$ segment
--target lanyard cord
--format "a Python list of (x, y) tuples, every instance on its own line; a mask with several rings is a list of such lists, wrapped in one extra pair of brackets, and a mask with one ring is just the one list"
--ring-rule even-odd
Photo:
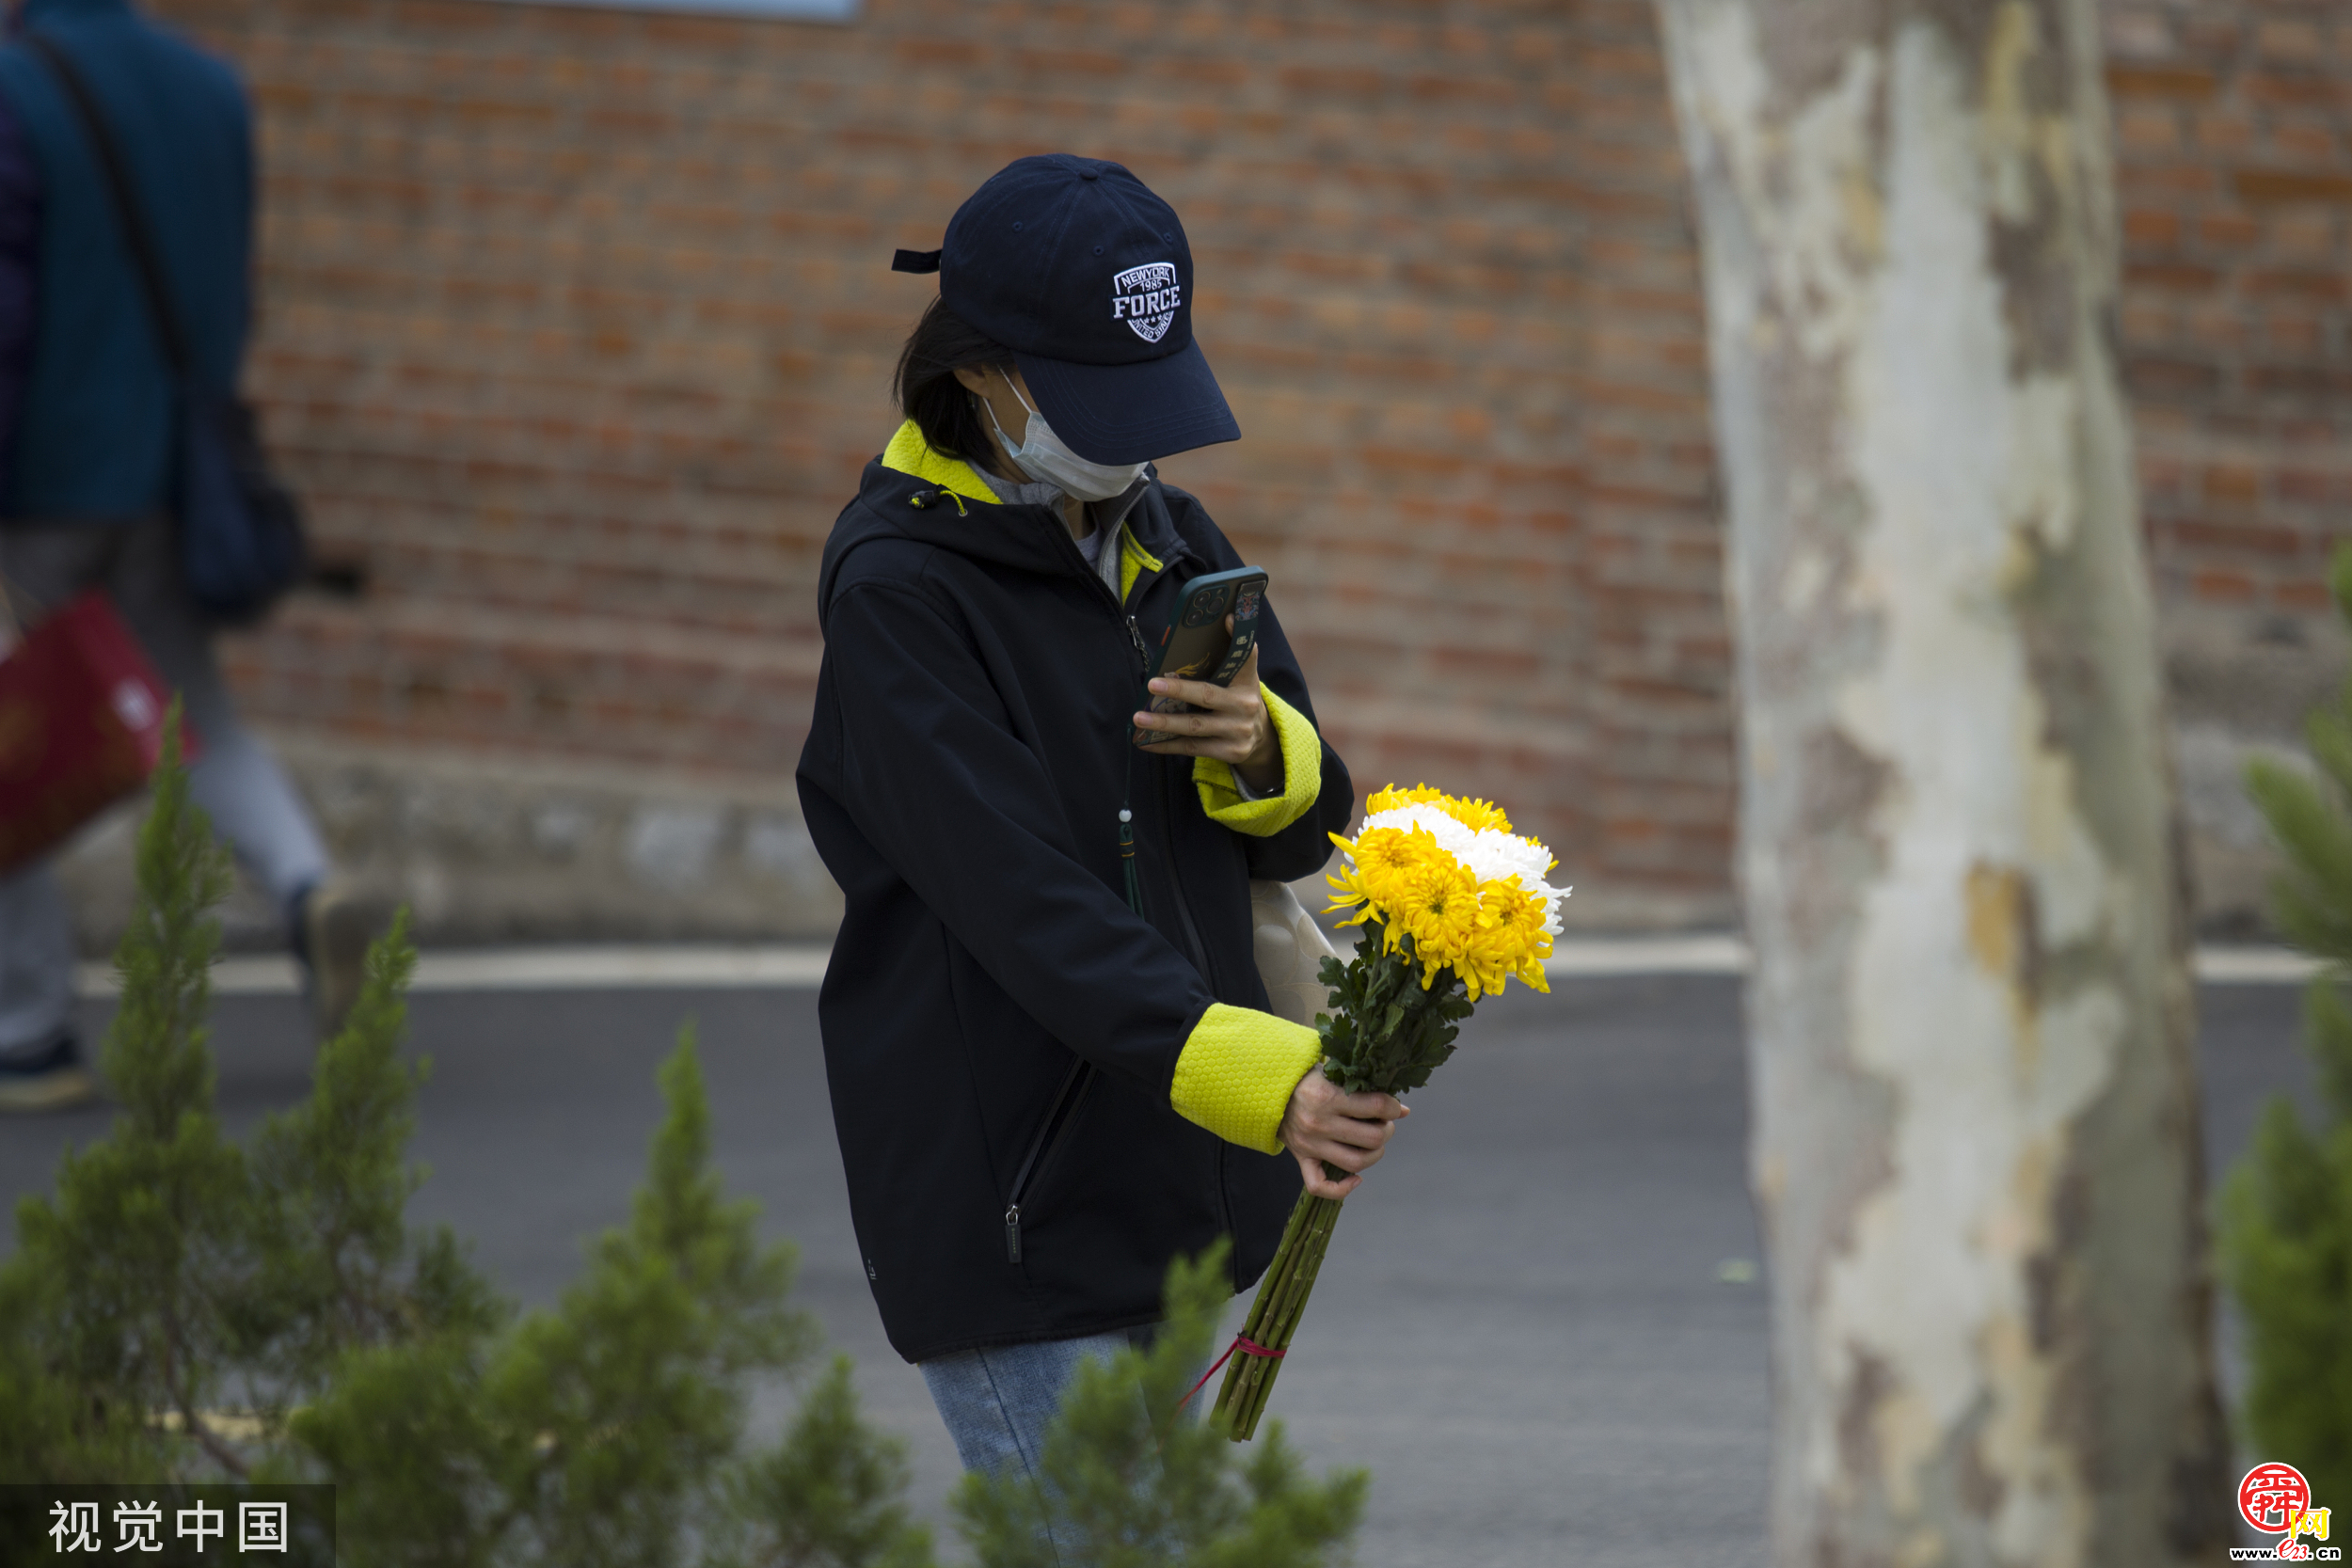
[[(1132, 911), (1142, 917), (1144, 911), (1135, 853), (1133, 815), (1131, 809), (1133, 772), (1136, 750), (1132, 723), (1122, 721), (1120, 729), (1125, 752), (1122, 781), (1122, 801), (1119, 816), (1120, 850), (1126, 897)], [(1138, 661), (1139, 677), (1136, 697), (1136, 708), (1148, 710), (1151, 705), (1148, 686), (1149, 656), (1134, 617), (1128, 614), (1124, 621)], [(1102, 546), (1106, 555), (1119, 544), (1118, 534), (1105, 538)], [(1124, 603), (1118, 607), (1123, 616)], [(1119, 529), (1124, 531), (1123, 518)]]
[(1131, 810), (1132, 782), (1136, 747), (1130, 738), (1122, 738), (1127, 750), (1122, 785), (1122, 802), (1119, 814), (1119, 835), (1126, 897), (1132, 911), (1139, 916), (1144, 913), (1135, 851), (1133, 814)]

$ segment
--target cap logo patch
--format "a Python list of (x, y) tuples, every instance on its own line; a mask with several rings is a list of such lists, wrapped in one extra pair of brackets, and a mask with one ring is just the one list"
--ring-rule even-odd
[(1177, 271), (1173, 263), (1162, 262), (1136, 266), (1114, 276), (1113, 315), (1147, 342), (1158, 342), (1169, 329), (1183, 302)]

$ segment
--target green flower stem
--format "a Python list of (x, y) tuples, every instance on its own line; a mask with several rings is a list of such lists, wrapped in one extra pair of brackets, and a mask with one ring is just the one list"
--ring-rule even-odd
[[(1288, 1223), (1282, 1242), (1262, 1278), (1260, 1289), (1240, 1333), (1258, 1344), (1266, 1344), (1287, 1283), (1298, 1266), (1303, 1241), (1313, 1218), (1313, 1198), (1302, 1193)], [(1263, 1358), (1237, 1352), (1230, 1359), (1212, 1418), (1223, 1417), (1239, 1409), (1252, 1370)]]
[[(1281, 1247), (1266, 1274), (1242, 1333), (1269, 1350), (1288, 1350), (1327, 1249), (1343, 1202), (1301, 1194)], [(1216, 1408), (1216, 1416), (1231, 1418), (1230, 1434), (1234, 1441), (1248, 1441), (1253, 1434), (1281, 1365), (1279, 1358), (1237, 1353), (1230, 1363)]]
[[(1302, 1193), (1287, 1224), (1283, 1239), (1264, 1274), (1240, 1334), (1260, 1344), (1268, 1344), (1286, 1288), (1298, 1266), (1306, 1235), (1314, 1217), (1313, 1198)], [(1230, 1358), (1212, 1418), (1223, 1418), (1242, 1408), (1254, 1368), (1263, 1359), (1237, 1351)]]
[(1273, 1292), (1269, 1285), (1283, 1270), (1292, 1257), (1296, 1239), (1310, 1212), (1304, 1194), (1295, 1204), (1274, 1259), (1262, 1279), (1261, 1288), (1241, 1330), (1242, 1334), (1260, 1343), (1264, 1342), (1261, 1338)]
[[(1335, 1200), (1311, 1199), (1315, 1209), (1303, 1234), (1299, 1260), (1267, 1326), (1272, 1338), (1261, 1341), (1270, 1350), (1286, 1351), (1291, 1345), (1328, 1247), (1342, 1204)], [(1247, 1385), (1248, 1400), (1237, 1411), (1236, 1434), (1241, 1441), (1253, 1435), (1281, 1366), (1280, 1358), (1252, 1357), (1254, 1374)]]
[[(1335, 957), (1324, 959), (1320, 978), (1328, 989), (1332, 1011), (1318, 1017), (1326, 1076), (1350, 1092), (1375, 1091), (1400, 1095), (1419, 1086), (1452, 1054), (1460, 1022), (1472, 1011), (1464, 984), (1449, 970), (1442, 971), (1425, 987), (1409, 935), (1392, 951), (1386, 946), (1384, 927), (1375, 918), (1359, 932), (1354, 958), (1343, 963)], [(1278, 1352), (1289, 1349), (1324, 1259), (1342, 1203), (1301, 1194), (1241, 1331), (1255, 1343)], [(1223, 1421), (1234, 1442), (1250, 1439), (1265, 1406), (1281, 1361), (1236, 1351), (1229, 1360), (1212, 1418)], [(1347, 1175), (1326, 1164), (1326, 1174), (1337, 1181)]]

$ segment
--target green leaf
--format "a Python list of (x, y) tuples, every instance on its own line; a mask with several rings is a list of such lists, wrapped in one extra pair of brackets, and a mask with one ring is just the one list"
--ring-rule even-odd
[(1212, 1384), (1180, 1410), (1178, 1402), (1211, 1361), (1216, 1323), (1231, 1291), (1223, 1243), (1197, 1261), (1173, 1264), (1168, 1281), (1168, 1319), (1148, 1351), (1131, 1349), (1079, 1370), (1042, 1446), (1041, 1488), (1021, 1476), (967, 1476), (955, 1501), (963, 1532), (981, 1568), (1044, 1568), (1083, 1563), (1089, 1568), (1311, 1568), (1339, 1561), (1359, 1522), (1368, 1481), (1362, 1471), (1341, 1472), (1320, 1482), (1308, 1479), (1276, 1422), (1248, 1449), (1232, 1443), (1221, 1429), (1197, 1418), (1215, 1391)]
[(2273, 1105), (2259, 1128), (2253, 1147), (2223, 1189), (2218, 1227), (2220, 1263), (2242, 1313), (2249, 1376), (2244, 1418), (2259, 1450), (2299, 1467), (2317, 1492), (2335, 1497), (2352, 1490), (2352, 1128), (2340, 1123), (2324, 1138), (2312, 1136), (2283, 1101)]
[(2347, 1007), (2343, 990), (2331, 981), (2316, 981), (2306, 990), (2305, 1020), (2308, 1045), (2313, 1057), (2322, 1101), (2338, 1122), (2352, 1121), (2352, 1008)]
[[(2282, 868), (2273, 887), (2273, 913), (2289, 941), (2337, 967), (2307, 992), (2304, 1021), (2327, 1122), (2315, 1130), (2281, 1100), (2268, 1107), (2250, 1148), (2226, 1181), (2218, 1205), (2217, 1238), (2221, 1273), (2240, 1309), (2249, 1375), (2243, 1419), (2260, 1454), (2297, 1465), (2321, 1496), (2352, 1493), (2352, 1015), (2338, 983), (2352, 967), (2352, 685), (2346, 686), (2333, 711), (2312, 715), (2306, 733), (2319, 773), (2314, 779), (2264, 758), (2249, 764), (2246, 786), (2280, 846)], [(2352, 623), (2352, 546), (2337, 546), (2328, 576), (2341, 613)]]
[(935, 1561), (929, 1529), (911, 1522), (904, 1500), (908, 1471), (904, 1442), (875, 1433), (861, 1418), (849, 1357), (837, 1355), (804, 1401), (779, 1446), (743, 1465), (728, 1482), (729, 1514), (741, 1522), (736, 1539), (717, 1555), (708, 1568), (731, 1568), (735, 1564), (788, 1564), (830, 1568), (928, 1568)]
[(423, 1175), (405, 1159), (415, 1123), (415, 1100), (428, 1068), (402, 1059), (406, 1022), (405, 993), (415, 965), (405, 910), (367, 953), (362, 989), (341, 1032), (318, 1050), (311, 1094), (294, 1109), (268, 1117), (253, 1146), (255, 1266), (234, 1299), (248, 1358), (270, 1370), (267, 1386), (277, 1405), (310, 1398), (349, 1349), (465, 1325), (488, 1329), (503, 1320), (504, 1307), (447, 1236), (411, 1234), (405, 1208)]
[(214, 1106), (215, 1072), (205, 1020), (220, 928), (212, 911), (230, 888), (229, 862), (188, 796), (186, 771), (180, 764), (180, 710), (176, 701), (167, 717), (150, 813), (139, 832), (135, 859), (137, 900), (116, 958), (123, 988), (102, 1057), (121, 1108), (107, 1138), (61, 1161), (54, 1196), (19, 1205), (18, 1250), (8, 1274), (39, 1281), (37, 1290), (13, 1286), (17, 1378), (29, 1408), (47, 1407), (59, 1380), (75, 1395), (64, 1427), (51, 1430), (27, 1467), (59, 1474), (114, 1455), (146, 1454), (142, 1475), (211, 1479), (241, 1473), (247, 1456), (199, 1425), (182, 1436), (131, 1436), (125, 1428), (161, 1411), (186, 1418), (213, 1406), (234, 1369), (236, 1277), (251, 1234), (251, 1182), (242, 1152), (225, 1137)]

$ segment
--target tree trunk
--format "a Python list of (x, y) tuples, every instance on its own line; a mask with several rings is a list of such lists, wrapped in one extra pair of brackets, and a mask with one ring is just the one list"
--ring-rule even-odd
[(1741, 704), (1743, 899), (1756, 962), (1749, 995), (1756, 1186), (1770, 1247), (1776, 1401), (1772, 1526), (1781, 1565), (2210, 1564), (2225, 1560), (2231, 1492), (2212, 1372), (2185, 893), (2125, 407), (2115, 365), (2116, 232), (2093, 0), (1660, 0), (1677, 113), (1698, 198)]

